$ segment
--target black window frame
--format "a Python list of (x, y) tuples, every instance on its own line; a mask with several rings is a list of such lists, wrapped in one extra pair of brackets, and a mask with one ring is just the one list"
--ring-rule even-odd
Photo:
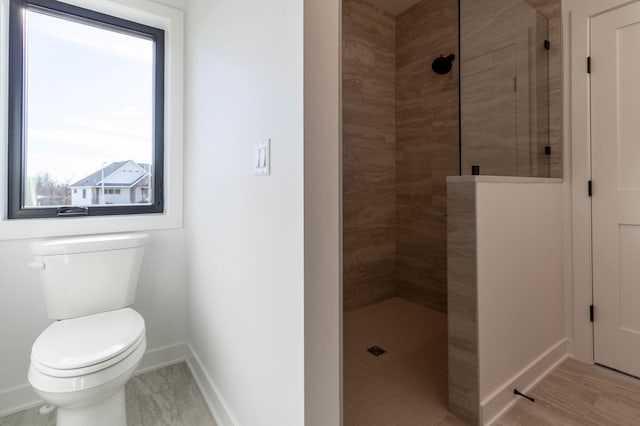
[[(164, 30), (54, 0), (10, 0), (9, 21), (8, 152), (8, 189), (7, 219), (70, 217), (76, 215), (93, 216), (164, 213), (164, 128), (165, 40)], [(153, 162), (151, 170), (153, 193), (153, 203), (146, 205), (119, 205), (109, 206), (91, 205), (76, 209), (70, 215), (69, 208), (73, 206), (37, 207), (24, 208), (24, 189), (26, 157), (25, 152), (25, 128), (24, 124), (25, 112), (25, 9), (32, 10), (52, 16), (105, 29), (148, 39), (154, 42), (154, 48), (153, 135)]]

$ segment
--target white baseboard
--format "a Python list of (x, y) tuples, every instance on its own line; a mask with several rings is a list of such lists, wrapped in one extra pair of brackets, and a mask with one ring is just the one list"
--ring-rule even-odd
[[(141, 362), (136, 370), (135, 375), (140, 374), (180, 362), (185, 361), (187, 357), (188, 348), (186, 342), (181, 342), (176, 344), (150, 350), (145, 353)], [(32, 389), (28, 383), (4, 390), (0, 390), (0, 417), (8, 415), (43, 404), (44, 402)]]
[(150, 350), (145, 353), (141, 362), (134, 374), (137, 375), (181, 362), (186, 361), (187, 357), (188, 347), (186, 342), (179, 343)]
[(190, 344), (187, 344), (187, 363), (202, 394), (212, 414), (217, 425), (224, 426), (237, 426), (239, 423), (232, 414), (214, 382), (204, 367), (199, 357)]
[(0, 417), (8, 415), (37, 406), (43, 403), (39, 396), (35, 393), (28, 383), (23, 385), (18, 386), (0, 391)]
[(507, 381), (492, 394), (486, 398), (481, 402), (480, 413), (480, 424), (486, 425), (490, 425), (494, 422), (520, 398), (513, 394), (513, 389), (518, 388), (521, 392), (526, 393), (555, 368), (568, 357), (568, 339), (562, 339), (515, 375)]

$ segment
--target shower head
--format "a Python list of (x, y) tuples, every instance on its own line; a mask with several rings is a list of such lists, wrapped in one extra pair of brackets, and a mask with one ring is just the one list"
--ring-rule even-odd
[(441, 55), (434, 60), (432, 64), (432, 68), (435, 73), (442, 75), (446, 74), (450, 72), (452, 68), (452, 63), (455, 58), (455, 54), (451, 54), (446, 57)]

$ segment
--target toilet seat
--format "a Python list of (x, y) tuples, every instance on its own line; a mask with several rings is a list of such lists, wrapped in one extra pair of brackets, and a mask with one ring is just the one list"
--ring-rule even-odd
[(144, 342), (145, 328), (144, 319), (130, 307), (118, 310), (55, 322), (42, 332), (33, 345), (31, 356), (32, 366), (35, 370), (52, 377), (74, 377), (87, 375), (107, 368), (123, 360), (135, 351)]
[(31, 367), (43, 374), (53, 377), (57, 377), (62, 378), (83, 376), (103, 370), (123, 360), (133, 353), (145, 340), (145, 336), (143, 334), (137, 341), (123, 352), (114, 357), (103, 362), (88, 366), (75, 369), (54, 369), (41, 364), (31, 356)]
[[(76, 394), (94, 389), (99, 389), (111, 386), (124, 385), (135, 369), (139, 364), (146, 350), (146, 338), (143, 336), (139, 345), (127, 356), (120, 361), (98, 371), (84, 375), (72, 377), (56, 377), (41, 372), (36, 368), (36, 364), (32, 361), (28, 372), (28, 381), (41, 396), (47, 394), (46, 400), (58, 405), (60, 404), (54, 400), (54, 395), (67, 395), (65, 398), (71, 397), (72, 394)], [(122, 383), (122, 378), (126, 379)]]

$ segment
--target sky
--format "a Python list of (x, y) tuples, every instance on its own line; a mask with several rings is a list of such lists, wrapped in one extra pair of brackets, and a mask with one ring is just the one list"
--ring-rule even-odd
[(61, 183), (72, 183), (100, 169), (103, 163), (130, 160), (150, 164), (152, 155), (153, 41), (73, 22), (32, 11), (27, 11), (27, 146), (26, 165), (28, 177), (47, 172)]

